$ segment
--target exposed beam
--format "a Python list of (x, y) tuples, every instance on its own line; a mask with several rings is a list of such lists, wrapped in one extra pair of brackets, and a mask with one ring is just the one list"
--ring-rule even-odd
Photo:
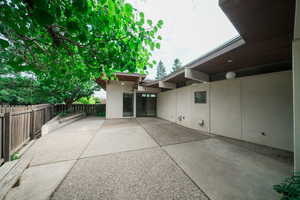
[(205, 73), (193, 70), (194, 69), (189, 68), (185, 68), (185, 78), (197, 81), (204, 82), (209, 82), (209, 75)]
[(167, 82), (163, 81), (159, 81), (159, 88), (174, 89), (176, 89), (176, 84), (174, 83)]
[(150, 87), (140, 86), (139, 84), (137, 92), (146, 92), (153, 93), (157, 93), (161, 92), (161, 89), (157, 88)]

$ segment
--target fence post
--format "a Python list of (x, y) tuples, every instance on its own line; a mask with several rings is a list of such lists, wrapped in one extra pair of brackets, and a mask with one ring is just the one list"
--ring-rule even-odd
[(5, 113), (4, 114), (4, 146), (3, 151), (4, 149), (3, 155), (5, 163), (6, 161), (10, 161), (10, 157), (11, 143), (10, 141), (11, 137), (11, 113), (9, 112)]
[(35, 130), (34, 128), (35, 124), (35, 120), (34, 122), (35, 114), (34, 110), (33, 108), (30, 114), (31, 122), (30, 138), (30, 140), (36, 139), (35, 138), (35, 132), (34, 134)]
[(46, 112), (47, 108), (44, 108), (43, 111), (43, 117), (44, 119), (42, 125), (46, 123)]

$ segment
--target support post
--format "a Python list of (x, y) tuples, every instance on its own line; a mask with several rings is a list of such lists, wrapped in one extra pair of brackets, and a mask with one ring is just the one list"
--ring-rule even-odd
[(31, 125), (30, 132), (30, 140), (36, 139), (35, 138), (35, 127), (34, 129), (35, 125), (35, 112), (33, 108), (30, 114), (30, 118), (31, 122), (30, 127)]
[(4, 161), (10, 161), (11, 145), (11, 141), (10, 143), (11, 137), (11, 114), (12, 113), (8, 112), (4, 114), (4, 150), (3, 148), (4, 152)]
[(295, 172), (300, 170), (300, 122), (299, 124), (300, 116), (300, 2), (296, 1), (295, 22), (294, 31), (293, 52), (293, 87), (294, 95), (293, 93), (294, 101), (294, 107), (293, 105), (294, 113), (294, 168)]

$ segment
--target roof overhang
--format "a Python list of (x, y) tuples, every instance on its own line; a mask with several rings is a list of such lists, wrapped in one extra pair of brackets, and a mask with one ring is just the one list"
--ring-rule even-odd
[(211, 75), (229, 71), (237, 71), (250, 68), (252, 67), (263, 66), (274, 63), (287, 62), (291, 62), (292, 58), (292, 49), (293, 29), (295, 9), (295, 0), (278, 0), (268, 1), (256, 0), (246, 1), (224, 0), (219, 0), (219, 4), (221, 8), (228, 17), (234, 26), (239, 31), (240, 36), (230, 41), (224, 45), (201, 57), (187, 66), (197, 70)]
[(271, 1), (255, 0), (248, 1), (234, 0), (219, 0), (219, 5), (224, 12), (238, 31), (240, 35), (204, 55), (175, 72), (172, 73), (161, 80), (149, 81), (145, 81), (140, 84), (146, 87), (159, 87), (172, 88), (175, 84), (178, 86), (184, 85), (188, 81), (205, 82), (213, 80), (215, 76), (231, 71), (235, 71), (239, 74), (251, 74), (249, 70), (255, 70), (261, 73), (286, 70), (291, 69), (292, 53), (293, 29), (294, 25), (295, 5), (295, 0), (275, 0)]
[[(118, 81), (126, 81), (135, 82), (137, 84), (145, 79), (146, 75), (144, 75), (136, 73), (131, 73), (133, 74), (120, 72), (115, 74), (117, 78)], [(99, 77), (96, 81), (103, 89), (106, 89), (106, 86), (109, 81), (110, 80), (105, 80), (101, 78), (103, 77)]]
[[(234, 71), (240, 74), (251, 74), (255, 69), (257, 73), (262, 73), (286, 70), (291, 69), (293, 31), (295, 8), (295, 0), (277, 0), (269, 1), (255, 0), (247, 1), (225, 0), (219, 0), (219, 4), (221, 8), (228, 17), (236, 29), (239, 31), (240, 35), (220, 46), (216, 48), (185, 66), (187, 68), (208, 75), (210, 80), (214, 80), (214, 76), (225, 73), (229, 71)], [(187, 76), (183, 69), (181, 69), (162, 79), (161, 81), (173, 83), (184, 83), (192, 78)]]

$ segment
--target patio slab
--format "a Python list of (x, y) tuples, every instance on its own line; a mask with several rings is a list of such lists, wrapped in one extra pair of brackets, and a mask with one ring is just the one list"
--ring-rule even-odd
[(54, 191), (74, 164), (76, 161), (65, 161), (67, 162), (62, 162), (51, 164), (39, 166), (31, 167), (25, 171), (21, 178), (19, 186), (14, 188), (10, 190), (5, 199), (8, 200), (48, 200)]
[(292, 165), (271, 158), (254, 152), (233, 144), (217, 139), (211, 138), (213, 139), (204, 140), (182, 144), (174, 145), (163, 147), (179, 165), (212, 200), (230, 200), (234, 199), (253, 200), (279, 199), (279, 196), (273, 191), (272, 186), (281, 182), (283, 178), (292, 174)]
[(110, 119), (106, 120), (102, 127), (103, 130), (112, 128), (115, 129), (119, 128), (120, 129), (124, 129), (132, 127), (139, 127), (139, 125), (136, 120), (136, 119), (129, 118), (127, 119)]
[(172, 124), (172, 122), (162, 119), (158, 118), (150, 117), (140, 117), (135, 119), (137, 120), (139, 124), (144, 124), (148, 125), (153, 124)]
[(106, 154), (133, 150), (149, 148), (158, 146), (158, 144), (146, 133), (144, 129), (137, 124), (135, 120), (131, 122), (126, 121), (126, 122), (117, 123), (121, 120), (109, 120), (105, 121), (99, 133), (97, 133), (95, 137), (89, 145), (81, 157), (86, 157)]
[(156, 118), (154, 123), (151, 123), (150, 119), (146, 120), (139, 120), (140, 125), (146, 130), (149, 135), (154, 138), (154, 140), (162, 146), (181, 143), (189, 142), (194, 141), (206, 139), (213, 137), (207, 133), (192, 129), (181, 126), (174, 123), (166, 123), (165, 120), (158, 119)]
[(119, 200), (138, 200), (142, 199), (153, 200), (180, 200), (184, 199), (195, 200), (205, 200), (209, 199), (205, 195), (183, 172), (170, 158), (164, 151), (158, 148), (142, 150), (137, 151), (125, 152), (95, 157), (90, 158), (80, 159), (54, 194), (51, 200), (71, 200), (75, 199), (86, 200), (100, 199)]
[(69, 125), (55, 131), (39, 139), (33, 147), (34, 155), (31, 166), (44, 164), (61, 161), (73, 160), (79, 158), (82, 153), (101, 126), (104, 120), (102, 120), (99, 118), (95, 118), (91, 117), (73, 123)]

